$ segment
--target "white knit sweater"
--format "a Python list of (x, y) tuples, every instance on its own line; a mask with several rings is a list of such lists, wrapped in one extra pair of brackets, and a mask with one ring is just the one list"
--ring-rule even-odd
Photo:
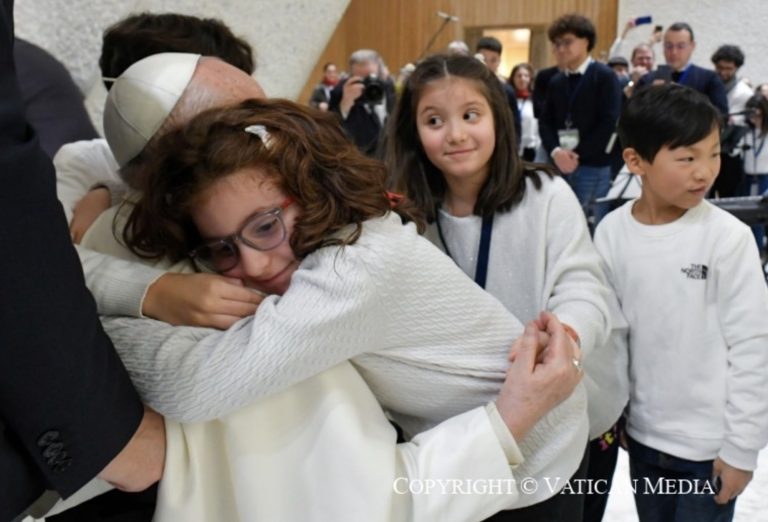
[[(260, 306), (255, 316), (241, 321), (225, 332), (173, 327), (151, 320), (112, 319), (104, 323), (139, 390), (148, 403), (169, 417), (188, 421), (218, 418), (257, 399), (279, 391), (351, 358), (379, 401), (409, 433), (417, 433), (445, 419), (494, 399), (505, 375), (509, 346), (522, 333), (521, 325), (505, 307), (463, 275), (456, 265), (416, 232), (414, 225), (402, 226), (399, 217), (393, 214), (365, 222), (363, 234), (353, 246), (321, 248), (303, 260), (284, 296), (270, 296)], [(585, 391), (581, 385), (569, 399), (546, 415), (519, 445), (526, 460), (516, 471), (516, 477), (570, 477), (579, 464), (587, 438)], [(545, 486), (516, 506), (530, 505), (553, 495)]]
[[(541, 173), (541, 189), (536, 189), (531, 179), (527, 178), (524, 198), (509, 212), (497, 213), (494, 217), (488, 266), (486, 290), (501, 301), (516, 317), (525, 322), (535, 319), (543, 309), (551, 311), (563, 322), (571, 326), (579, 334), (586, 370), (585, 382), (589, 397), (590, 436), (595, 437), (607, 431), (618, 419), (628, 400), (628, 377), (626, 343), (626, 324), (600, 266), (601, 260), (590, 238), (582, 210), (573, 192), (561, 177), (551, 178)], [(442, 244), (434, 224), (426, 235), (441, 249), (447, 247), (458, 266), (470, 277), (475, 276), (482, 219), (478, 216), (455, 217), (441, 209), (439, 215), (440, 225), (447, 245)], [(612, 337), (607, 341), (610, 328)]]

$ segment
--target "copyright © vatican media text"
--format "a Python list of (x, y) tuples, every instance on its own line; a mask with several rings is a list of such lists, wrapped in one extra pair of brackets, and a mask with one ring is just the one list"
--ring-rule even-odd
[[(393, 489), (396, 494), (424, 495), (428, 494), (469, 495), (513, 494), (517, 492), (530, 495), (540, 492), (552, 495), (558, 492), (568, 495), (597, 494), (607, 494), (610, 490), (610, 484), (605, 479), (573, 479), (569, 481), (558, 477), (511, 479), (411, 479), (407, 477), (399, 477), (393, 481)], [(695, 479), (673, 479), (657, 478), (631, 479), (630, 488), (634, 494), (676, 495), (681, 494), (706, 494), (713, 495), (717, 493), (710, 481)]]

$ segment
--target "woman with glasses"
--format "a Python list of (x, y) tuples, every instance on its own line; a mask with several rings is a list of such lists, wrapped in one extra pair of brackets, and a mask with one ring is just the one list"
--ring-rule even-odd
[[(553, 469), (565, 469), (564, 481), (580, 463), (558, 461), (571, 444), (585, 445), (587, 435), (570, 428), (586, 412), (584, 390), (575, 386), (580, 374), (578, 350), (553, 316), (541, 318), (537, 340), (550, 346), (533, 357), (518, 342), (509, 357), (508, 348), (523, 331), (519, 322), (419, 234), (420, 216), (407, 201), (385, 192), (385, 170), (351, 146), (335, 122), (289, 102), (251, 100), (236, 107), (209, 111), (158, 141), (150, 170), (163, 175), (149, 176), (125, 228), (124, 241), (141, 258), (191, 259), (197, 267), (242, 280), (247, 287), (268, 294), (254, 315), (225, 332), (175, 328), (153, 321), (113, 320), (107, 328), (144, 397), (171, 418), (187, 421), (219, 420), (188, 425), (168, 423), (170, 436), (183, 438), (186, 458), (172, 452), (160, 492), (159, 513), (171, 518), (201, 507), (186, 494), (173, 493), (174, 482), (209, 484), (221, 503), (248, 504), (259, 510), (270, 498), (261, 491), (242, 496), (242, 484), (254, 485), (237, 469), (257, 461), (248, 433), (266, 430), (248, 420), (248, 412), (295, 386), (302, 386), (351, 359), (379, 402), (410, 436), (483, 404), (493, 405), (504, 380), (528, 392), (529, 404), (501, 414), (513, 437), (502, 437), (517, 477), (538, 477), (544, 489)], [(204, 481), (192, 466), (175, 469), (178, 458), (203, 462), (226, 460), (222, 475), (234, 471), (234, 495), (224, 483)], [(516, 487), (499, 502), (505, 507), (536, 502), (536, 493), (521, 494)], [(303, 406), (290, 401), (275, 410), (276, 424)], [(498, 499), (473, 513), (468, 519), (481, 519), (499, 508)], [(404, 463), (415, 477), (428, 463), (417, 460)], [(257, 445), (277, 446), (268, 459), (277, 459), (280, 443), (260, 437)], [(353, 414), (342, 428), (366, 431)], [(392, 465), (374, 457), (372, 474)], [(563, 371), (549, 379), (548, 370), (557, 365)], [(434, 521), (437, 511), (413, 519)], [(282, 436), (290, 440), (299, 435), (288, 429)], [(467, 448), (451, 458), (468, 459)], [(346, 455), (342, 436), (338, 459)]]

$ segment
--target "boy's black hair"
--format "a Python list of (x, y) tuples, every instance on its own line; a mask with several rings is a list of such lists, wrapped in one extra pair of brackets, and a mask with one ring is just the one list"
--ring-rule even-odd
[(502, 54), (502, 44), (497, 38), (490, 36), (481, 37), (476, 46), (476, 52), (482, 50), (489, 50), (498, 54)]
[(711, 58), (712, 63), (716, 65), (719, 61), (731, 62), (739, 69), (744, 63), (744, 54), (738, 46), (732, 45), (722, 45), (714, 53)]
[(629, 100), (623, 110), (618, 123), (618, 132), (623, 148), (633, 148), (641, 158), (652, 163), (656, 155), (662, 147), (675, 148), (692, 145), (707, 137), (715, 129), (722, 127), (722, 116), (704, 95), (690, 88), (677, 84), (670, 84), (651, 86), (638, 90)]
[(668, 27), (666, 31), (685, 31), (689, 32), (691, 42), (695, 41), (694, 40), (694, 35), (693, 31), (691, 27), (688, 23), (684, 22), (676, 22)]
[(595, 45), (596, 41), (596, 31), (594, 25), (589, 18), (578, 14), (566, 14), (555, 20), (548, 28), (548, 37), (551, 43), (565, 34), (569, 33), (573, 34), (579, 38), (585, 38), (589, 41), (587, 51), (591, 52)]
[[(156, 14), (152, 13), (140, 13), (128, 17), (107, 28), (103, 35), (102, 48), (99, 64), (103, 78), (117, 78), (129, 67), (140, 60), (151, 55), (164, 52), (184, 52), (216, 57), (251, 75), (255, 68), (252, 47), (243, 39), (236, 37), (224, 23), (216, 19), (206, 19), (173, 13)], [(105, 80), (106, 89), (111, 88), (112, 81)]]

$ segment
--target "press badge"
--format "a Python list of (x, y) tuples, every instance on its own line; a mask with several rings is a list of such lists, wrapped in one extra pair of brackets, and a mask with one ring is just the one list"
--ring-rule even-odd
[(558, 131), (559, 143), (560, 147), (567, 150), (572, 151), (578, 146), (579, 142), (579, 133), (578, 129), (562, 129)]

